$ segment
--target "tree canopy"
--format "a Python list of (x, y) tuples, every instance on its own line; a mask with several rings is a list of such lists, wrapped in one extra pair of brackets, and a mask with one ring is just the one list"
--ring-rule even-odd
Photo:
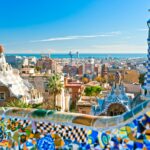
[(95, 96), (99, 95), (102, 90), (102, 87), (98, 86), (88, 86), (90, 87), (86, 87), (84, 91), (86, 96)]

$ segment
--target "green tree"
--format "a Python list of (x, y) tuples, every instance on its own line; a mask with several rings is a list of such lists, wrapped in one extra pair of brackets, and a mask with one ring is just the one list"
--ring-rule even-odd
[(103, 89), (99, 86), (95, 86), (94, 88), (93, 86), (93, 92), (94, 96), (95, 96), (99, 95), (102, 90)]
[(90, 87), (86, 87), (84, 91), (86, 96), (95, 96), (99, 95), (102, 90), (103, 89), (99, 86), (88, 86)]
[(53, 106), (55, 110), (56, 108), (56, 96), (61, 93), (63, 86), (61, 79), (61, 75), (59, 74), (53, 74), (50, 78), (49, 77), (48, 88), (51, 94), (53, 94), (53, 102), (54, 100)]
[(86, 96), (91, 96), (92, 94), (92, 87), (88, 86), (90, 87), (86, 87), (84, 91)]

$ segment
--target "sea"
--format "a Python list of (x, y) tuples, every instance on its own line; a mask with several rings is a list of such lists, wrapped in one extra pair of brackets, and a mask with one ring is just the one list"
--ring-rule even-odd
[[(118, 59), (129, 58), (146, 58), (147, 56), (147, 54), (145, 53), (126, 53), (122, 54), (116, 53), (110, 54), (112, 53), (106, 53), (108, 54), (104, 53), (103, 54), (101, 53), (80, 53), (78, 56), (75, 54), (72, 55), (72, 58), (77, 58), (77, 57), (82, 59), (91, 58), (103, 59), (104, 58), (114, 58)], [(13, 54), (15, 53), (11, 54), (7, 53), (6, 56), (15, 56), (28, 57), (32, 57), (41, 58), (41, 56), (49, 56), (51, 58), (57, 59), (70, 58), (70, 55), (66, 53), (61, 53), (49, 54), (51, 55), (47, 54), (39, 54), (39, 53), (37, 54), (33, 53), (35, 54), (31, 53), (33, 54), (26, 53), (22, 54), (24, 53), (19, 53)]]

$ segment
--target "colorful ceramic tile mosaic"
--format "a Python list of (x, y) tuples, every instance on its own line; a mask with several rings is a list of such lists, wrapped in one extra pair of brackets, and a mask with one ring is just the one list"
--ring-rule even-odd
[[(109, 118), (97, 117), (80, 114), (63, 113), (43, 110), (39, 110), (19, 109), (15, 108), (11, 109), (1, 109), (0, 114), (0, 149), (5, 150), (53, 150), (57, 149), (64, 150), (150, 150), (150, 111), (149, 113), (150, 104), (149, 106), (150, 101), (147, 101), (137, 107), (131, 111), (124, 114), (120, 116)], [(88, 120), (82, 123), (82, 119)], [(141, 111), (136, 111), (138, 107)], [(60, 122), (60, 116), (62, 117), (61, 120), (63, 122)], [(129, 114), (132, 113), (132, 115)]]

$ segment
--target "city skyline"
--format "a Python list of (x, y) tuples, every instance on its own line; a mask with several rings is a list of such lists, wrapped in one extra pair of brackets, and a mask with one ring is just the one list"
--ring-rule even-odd
[(147, 33), (148, 29), (146, 25), (147, 18), (149, 18), (150, 14), (147, 10), (149, 9), (148, 4), (148, 0), (142, 2), (139, 0), (132, 0), (134, 1), (126, 0), (121, 1), (117, 0), (115, 1), (107, 0), (95, 1), (89, 0), (77, 1), (73, 0), (69, 1), (68, 0), (58, 1), (60, 0), (52, 1), (47, 0), (43, 1), (23, 1), (13, 0), (15, 1), (6, 0), (5, 2), (1, 0), (1, 8), (0, 12), (1, 16), (0, 33), (0, 43), (4, 45), (7, 53), (46, 53), (50, 52), (55, 53), (68, 53), (71, 49), (73, 52), (78, 51), (81, 53), (147, 53), (147, 44), (145, 40), (147, 37)]

